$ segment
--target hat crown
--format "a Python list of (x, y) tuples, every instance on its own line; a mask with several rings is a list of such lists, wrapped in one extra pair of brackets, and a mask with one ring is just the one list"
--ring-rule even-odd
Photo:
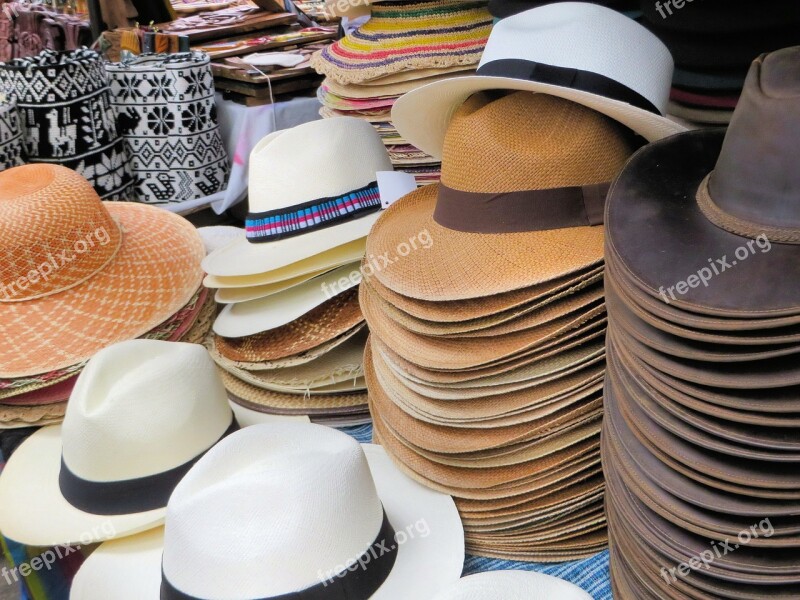
[(318, 585), (358, 559), (375, 540), (383, 522), (383, 510), (362, 447), (345, 433), (313, 424), (283, 423), (248, 427), (226, 438), (205, 455), (177, 486), (169, 502), (166, 519), (163, 572), (170, 585), (187, 594), (201, 598), (249, 599), (287, 594)]
[(32, 164), (13, 168), (0, 173), (0, 287), (0, 302), (16, 302), (47, 296), (70, 288), (84, 281), (102, 269), (115, 255), (121, 243), (122, 236), (118, 227), (90, 183), (77, 173), (62, 166), (43, 164)]
[[(285, 209), (320, 199), (338, 197), (376, 181), (376, 171), (392, 171), (392, 165), (387, 151), (375, 129), (366, 121), (349, 116), (314, 121), (271, 134), (260, 141), (252, 151), (250, 164), (249, 209), (252, 214)], [(309, 165), (314, 165), (313, 172), (309, 174)]]
[[(755, 60), (748, 75), (742, 95), (727, 132), (717, 164), (709, 180), (709, 194), (722, 213), (768, 229), (775, 228), (800, 230), (800, 170), (797, 164), (797, 151), (800, 138), (800, 45), (765, 55)], [(759, 232), (753, 231), (747, 235), (757, 236)]]
[(674, 64), (670, 51), (653, 33), (626, 16), (606, 7), (580, 2), (557, 2), (522, 12), (501, 20), (495, 25), (480, 62), (478, 74), (493, 62), (513, 60), (592, 73), (621, 84), (649, 103), (663, 115), (666, 111), (672, 79)]
[(627, 131), (611, 119), (583, 106), (557, 97), (526, 92), (515, 92), (492, 102), (487, 94), (475, 94), (454, 113), (445, 138), (442, 168), (442, 183), (451, 188), (470, 192), (489, 193), (552, 189), (610, 182), (619, 172), (632, 152)]
[(107, 482), (141, 478), (164, 472), (185, 464), (215, 444), (231, 424), (232, 414), (224, 387), (208, 352), (201, 345), (150, 340), (131, 340), (107, 347), (96, 354), (79, 376), (69, 402), (62, 428), (63, 459), (70, 471), (82, 479)]

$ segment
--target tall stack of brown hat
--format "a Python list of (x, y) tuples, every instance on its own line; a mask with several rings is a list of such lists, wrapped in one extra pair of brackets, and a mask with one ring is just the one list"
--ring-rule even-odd
[(675, 116), (701, 126), (722, 125), (729, 123), (752, 60), (760, 54), (800, 43), (800, 6), (792, 0), (768, 0), (761, 2), (746, 0), (704, 0), (695, 2), (668, 0), (640, 0), (644, 24), (666, 44), (675, 59), (676, 67), (669, 112)]
[[(453, 79), (411, 92), (399, 100), (391, 113), (404, 136), (443, 160), (442, 182), (405, 196), (385, 212), (367, 237), (367, 258), (378, 266), (366, 274), (359, 294), (371, 335), (364, 363), (376, 438), (412, 478), (454, 497), (464, 520), (468, 550), (484, 556), (537, 561), (562, 561), (593, 555), (606, 545), (602, 476), (598, 467), (604, 367), (605, 302), (603, 296), (603, 204), (609, 185), (638, 145), (630, 128), (654, 140), (683, 129), (663, 117), (672, 71), (668, 51), (649, 31), (613, 10), (586, 3), (556, 3), (508, 17), (495, 26), (475, 77)], [(625, 85), (613, 79), (626, 62), (625, 72), (648, 74)], [(636, 55), (627, 51), (631, 44), (643, 49)]]
[(609, 317), (608, 372), (603, 447), (615, 598), (642, 600), (668, 598), (796, 598), (800, 583), (800, 436), (798, 432), (800, 369), (800, 180), (796, 155), (800, 124), (800, 46), (762, 56), (753, 63), (727, 135), (714, 130), (684, 133), (640, 150), (617, 179), (607, 205), (606, 286)]
[[(455, 497), (464, 522), (468, 547), (474, 553), (507, 558), (558, 561), (593, 555), (606, 545), (602, 479), (598, 459), (604, 363), (603, 343), (606, 320), (602, 289), (602, 226), (568, 226), (569, 219), (586, 218), (586, 214), (521, 214), (509, 222), (501, 210), (488, 214), (468, 202), (470, 197), (509, 194), (526, 190), (561, 190), (578, 185), (597, 190), (614, 178), (632, 151), (622, 127), (588, 108), (555, 97), (518, 92), (494, 101), (482, 94), (473, 96), (454, 114), (445, 139), (442, 184), (409, 195), (388, 210), (368, 237), (367, 255), (396, 257), (361, 285), (361, 304), (372, 334), (365, 366), (376, 436), (406, 472), (419, 481)], [(405, 257), (397, 255), (403, 244), (418, 247)]]

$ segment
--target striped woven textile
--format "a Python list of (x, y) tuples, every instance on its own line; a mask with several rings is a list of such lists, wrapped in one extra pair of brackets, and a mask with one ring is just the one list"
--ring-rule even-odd
[(488, 38), (493, 22), (485, 1), (438, 0), (418, 2), (406, 1), (380, 3), (372, 6), (372, 15), (367, 23), (336, 43), (312, 56), (311, 64), (317, 71), (342, 84), (357, 84), (407, 70), (450, 67), (478, 63)]

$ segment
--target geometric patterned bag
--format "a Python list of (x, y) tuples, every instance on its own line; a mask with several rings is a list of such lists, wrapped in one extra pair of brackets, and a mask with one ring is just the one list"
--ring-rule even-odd
[(21, 126), (16, 102), (13, 97), (7, 96), (4, 100), (0, 98), (0, 171), (26, 163)]
[(208, 55), (201, 52), (186, 52), (172, 55), (145, 54), (124, 62), (106, 64), (110, 82), (111, 98), (131, 162), (135, 186), (134, 198), (140, 202), (159, 205), (182, 202), (207, 196), (225, 189), (230, 166), (218, 125), (213, 78)]
[(83, 48), (69, 52), (43, 51), (38, 55), (0, 63), (0, 89), (15, 96), (22, 119), (23, 135), (30, 162), (57, 163), (77, 171), (92, 183), (101, 198), (105, 200), (130, 200), (132, 182), (122, 139), (118, 132), (116, 120), (108, 92), (108, 82), (100, 55), (93, 51)]

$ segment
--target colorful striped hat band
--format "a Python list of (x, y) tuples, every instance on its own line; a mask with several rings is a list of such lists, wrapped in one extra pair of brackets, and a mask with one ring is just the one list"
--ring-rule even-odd
[(363, 187), (339, 196), (314, 200), (306, 203), (283, 209), (258, 213), (249, 213), (245, 221), (246, 237), (252, 243), (269, 242), (292, 237), (312, 231), (326, 228), (350, 219), (357, 219), (381, 209), (381, 200), (377, 182), (372, 182)]

